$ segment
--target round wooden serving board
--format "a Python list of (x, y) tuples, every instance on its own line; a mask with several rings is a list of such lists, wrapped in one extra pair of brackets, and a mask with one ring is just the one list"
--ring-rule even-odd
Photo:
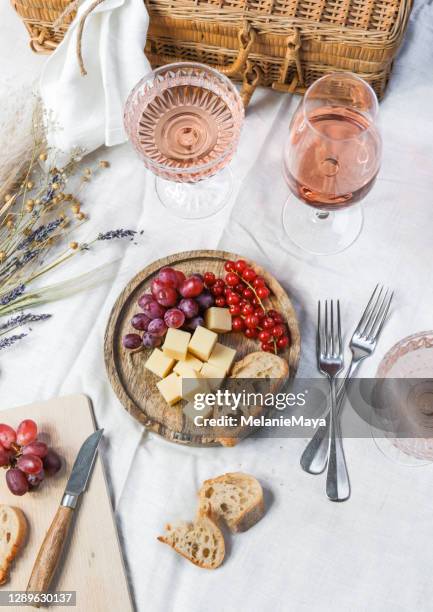
[[(167, 405), (156, 387), (157, 377), (143, 367), (151, 351), (132, 353), (123, 348), (121, 339), (124, 335), (135, 331), (130, 324), (131, 317), (140, 310), (137, 304), (137, 300), (141, 294), (150, 291), (150, 283), (162, 267), (171, 266), (184, 272), (187, 276), (193, 273), (213, 272), (217, 277), (224, 277), (224, 263), (228, 260), (239, 260), (241, 256), (222, 251), (210, 250), (199, 250), (180, 253), (163, 258), (149, 265), (130, 281), (118, 298), (112, 310), (106, 330), (104, 351), (106, 368), (112, 386), (119, 399), (128, 412), (151, 431), (163, 436), (168, 440), (191, 445), (208, 446), (220, 443), (215, 439), (192, 436), (186, 430), (181, 404), (171, 407)], [(296, 313), (290, 300), (285, 291), (274, 277), (253, 262), (246, 260), (265, 280), (272, 293), (268, 301), (272, 303), (271, 307), (280, 312), (286, 319), (290, 332), (291, 343), (289, 348), (279, 355), (288, 361), (290, 376), (295, 376), (300, 354), (300, 333)], [(236, 362), (249, 353), (260, 349), (257, 341), (247, 339), (241, 333), (220, 334), (219, 341), (237, 350)]]

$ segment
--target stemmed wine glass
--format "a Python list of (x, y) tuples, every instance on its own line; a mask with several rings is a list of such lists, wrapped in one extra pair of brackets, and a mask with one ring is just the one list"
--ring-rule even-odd
[(147, 168), (157, 175), (156, 188), (159, 197), (164, 206), (176, 215), (185, 218), (204, 218), (217, 212), (228, 202), (232, 189), (232, 175), (227, 166), (236, 151), (244, 115), (244, 107), (238, 91), (228, 78), (212, 68), (198, 63), (183, 62), (163, 66), (146, 75), (131, 91), (126, 104), (124, 116), (125, 128), (132, 143)]
[(381, 139), (376, 124), (378, 109), (378, 101), (373, 89), (362, 79), (352, 73), (332, 73), (321, 78), (311, 85), (299, 105), (290, 124), (288, 140), (284, 148), (283, 161), (284, 176), (294, 197), (290, 196), (285, 205), (283, 213), (283, 224), (286, 232), (294, 243), (303, 249), (315, 254), (329, 254), (342, 251), (355, 241), (362, 229), (363, 215), (361, 205), (353, 206), (365, 197), (372, 187), (379, 170), (381, 158)]

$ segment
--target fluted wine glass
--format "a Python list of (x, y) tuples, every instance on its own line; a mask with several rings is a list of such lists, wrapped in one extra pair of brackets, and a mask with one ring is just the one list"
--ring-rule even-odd
[(236, 151), (244, 116), (244, 107), (238, 91), (228, 78), (210, 67), (198, 63), (182, 62), (160, 67), (144, 77), (131, 92), (126, 103), (124, 118), (126, 130), (131, 142), (147, 167), (156, 175), (156, 190), (163, 205), (176, 215), (185, 218), (204, 218), (217, 212), (228, 202), (232, 189), (232, 175), (227, 166)]
[(332, 73), (321, 78), (312, 84), (301, 101), (290, 124), (289, 137), (284, 147), (283, 160), (284, 176), (293, 195), (288, 198), (283, 213), (283, 223), (286, 233), (298, 247), (315, 254), (330, 254), (344, 250), (356, 240), (363, 226), (363, 213), (359, 202), (368, 194), (374, 183), (379, 170), (381, 158), (381, 138), (376, 125), (378, 106), (377, 98), (372, 88), (362, 79), (352, 73)]

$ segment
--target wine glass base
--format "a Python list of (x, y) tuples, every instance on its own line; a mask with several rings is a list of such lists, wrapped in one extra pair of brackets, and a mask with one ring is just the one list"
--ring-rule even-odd
[(202, 219), (213, 215), (220, 211), (229, 201), (233, 190), (233, 177), (230, 168), (226, 167), (215, 175), (202, 181), (195, 183), (178, 182), (168, 181), (156, 176), (155, 188), (161, 202), (170, 212), (176, 216), (187, 219)]
[(433, 461), (433, 457), (431, 457), (431, 447), (429, 450), (431, 459), (426, 456), (422, 456), (422, 446), (424, 441), (419, 439), (409, 440), (411, 439), (404, 439), (401, 446), (391, 438), (384, 436), (383, 431), (377, 431), (371, 427), (371, 432), (373, 440), (378, 450), (388, 459), (394, 463), (408, 467), (422, 467), (432, 465)]
[(292, 195), (286, 201), (283, 211), (283, 226), (287, 235), (296, 246), (312, 254), (327, 255), (338, 253), (348, 248), (358, 238), (363, 226), (363, 212), (360, 204), (355, 205), (335, 212), (322, 211), (309, 206), (302, 202)]

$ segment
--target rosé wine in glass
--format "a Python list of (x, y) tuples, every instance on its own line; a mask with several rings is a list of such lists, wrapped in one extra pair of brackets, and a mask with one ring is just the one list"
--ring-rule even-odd
[[(157, 175), (157, 192), (163, 204), (178, 216), (189, 218), (205, 217), (215, 213), (225, 205), (231, 192), (231, 174), (224, 170), (236, 151), (244, 115), (243, 104), (238, 92), (229, 79), (215, 70), (204, 65), (193, 63), (176, 63), (159, 68), (143, 78), (130, 93), (125, 109), (125, 127), (132, 144), (143, 160), (146, 167)], [(216, 180), (212, 181), (211, 177), (220, 172)], [(202, 184), (203, 179), (210, 179)]]
[(308, 89), (291, 122), (288, 140), (284, 149), (283, 168), (285, 178), (292, 193), (298, 199), (289, 198), (284, 209), (283, 221), (286, 232), (297, 245), (313, 253), (322, 254), (334, 253), (345, 249), (357, 238), (362, 227), (362, 211), (360, 207), (348, 208), (364, 199), (372, 187), (379, 171), (381, 156), (381, 139), (375, 124), (378, 105), (376, 96), (368, 84), (358, 77), (349, 73), (334, 73), (321, 78)]

